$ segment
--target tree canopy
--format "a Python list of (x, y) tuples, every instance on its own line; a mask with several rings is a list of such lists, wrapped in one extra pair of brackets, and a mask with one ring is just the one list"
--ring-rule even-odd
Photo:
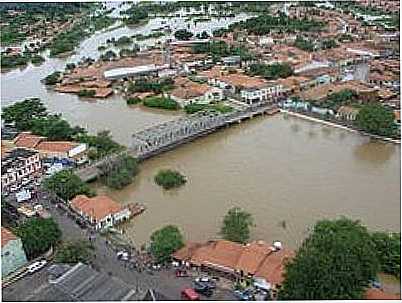
[(55, 261), (59, 263), (75, 264), (80, 262), (88, 264), (92, 260), (94, 247), (92, 245), (89, 241), (76, 241), (74, 242), (69, 242), (65, 243), (60, 247), (58, 249), (55, 257)]
[(311, 234), (303, 243), (297, 253), (295, 259), (286, 265), (285, 279), (277, 299), (284, 300), (333, 300), (362, 299), (365, 290), (370, 280), (376, 277), (379, 267), (375, 250), (375, 246), (367, 229), (357, 221), (342, 218), (337, 220), (324, 220), (317, 222)]
[(36, 98), (32, 98), (30, 99), (26, 99), (22, 101), (6, 107), (2, 108), (2, 117), (6, 123), (13, 123), (19, 131), (23, 131), (30, 130), (32, 124), (32, 120), (37, 118), (41, 118), (47, 116), (47, 111), (45, 106), (41, 103), (40, 99)]
[(183, 176), (180, 172), (168, 169), (164, 170), (160, 170), (154, 179), (157, 184), (161, 186), (165, 189), (169, 189), (173, 188), (178, 187), (186, 183), (187, 181), (184, 175)]
[(115, 160), (104, 165), (100, 168), (102, 172), (103, 176), (102, 181), (108, 186), (115, 189), (121, 189), (133, 182), (133, 179), (138, 172), (139, 172), (138, 163), (136, 159), (130, 156), (126, 155), (122, 155)]
[(369, 104), (362, 107), (357, 116), (356, 125), (369, 133), (382, 136), (391, 136), (395, 135), (395, 125), (394, 121), (395, 117), (392, 111), (387, 109), (381, 105), (373, 104), (374, 105)]
[(286, 78), (292, 75), (293, 73), (293, 68), (287, 63), (276, 63), (268, 65), (267, 64), (263, 64), (257, 63), (259, 64), (252, 64), (249, 69), (248, 73), (253, 76), (258, 75), (263, 77), (269, 80), (275, 80), (279, 78)]
[(60, 240), (62, 233), (57, 224), (52, 218), (47, 219), (39, 218), (32, 218), (27, 221), (21, 225), (16, 229), (16, 234), (21, 238), (26, 255), (30, 259), (37, 257), (42, 254), (46, 252), (50, 247), (54, 245)]
[(185, 29), (179, 29), (181, 30), (177, 30), (174, 34), (175, 38), (179, 40), (189, 40), (193, 37), (193, 33)]
[(254, 221), (252, 215), (238, 207), (235, 207), (230, 209), (223, 219), (223, 224), (221, 229), (221, 233), (225, 239), (231, 241), (241, 243), (245, 243), (249, 240), (250, 234), (250, 228), (254, 225)]
[(76, 195), (83, 194), (90, 196), (94, 196), (95, 192), (85, 183), (76, 175), (70, 170), (63, 170), (56, 173), (50, 177), (46, 178), (43, 183), (44, 188), (55, 194), (61, 198), (66, 201), (73, 199)]
[(391, 233), (379, 232), (375, 232), (371, 235), (376, 248), (375, 250), (377, 253), (377, 257), (380, 263), (380, 267), (382, 272), (396, 276), (398, 278), (400, 278), (401, 268), (400, 269), (401, 259), (401, 237), (400, 233)]
[(151, 241), (150, 250), (152, 254), (159, 262), (163, 263), (169, 260), (171, 254), (184, 246), (184, 242), (183, 237), (180, 231), (177, 226), (172, 225), (168, 225), (159, 230), (155, 231), (151, 236)]

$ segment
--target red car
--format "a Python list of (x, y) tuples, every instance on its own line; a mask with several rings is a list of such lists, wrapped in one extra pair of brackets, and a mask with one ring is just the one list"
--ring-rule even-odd
[(175, 273), (176, 275), (176, 277), (188, 277), (188, 274), (186, 270), (183, 270), (177, 269)]
[(195, 290), (191, 288), (187, 288), (183, 290), (182, 291), (181, 293), (182, 299), (186, 300), (190, 300), (192, 301), (196, 300), (200, 300), (199, 295), (194, 291)]

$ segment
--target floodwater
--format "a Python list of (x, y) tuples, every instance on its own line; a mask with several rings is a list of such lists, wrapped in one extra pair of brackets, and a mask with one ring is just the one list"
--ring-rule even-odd
[[(288, 247), (296, 248), (300, 243), (313, 223), (322, 218), (333, 218), (343, 215), (360, 220), (372, 229), (399, 231), (400, 213), (400, 146), (389, 143), (375, 142), (366, 137), (291, 117), (279, 116), (257, 118), (210, 135), (144, 162), (141, 166), (141, 172), (133, 184), (120, 191), (109, 190), (98, 183), (94, 184), (100, 193), (105, 192), (122, 203), (139, 202), (146, 204), (149, 209), (126, 225), (127, 235), (136, 243), (141, 244), (147, 241), (153, 231), (167, 224), (176, 224), (181, 228), (188, 240), (207, 240), (217, 237), (223, 217), (230, 207), (239, 206), (253, 214), (256, 225), (251, 235), (253, 239), (280, 240)], [(74, 55), (66, 58), (47, 58), (44, 64), (10, 71), (1, 74), (1, 101), (3, 106), (31, 97), (40, 97), (50, 111), (60, 113), (73, 124), (85, 127), (91, 132), (108, 129), (119, 143), (129, 145), (132, 132), (175, 118), (181, 114), (127, 106), (120, 96), (99, 100), (89, 101), (70, 94), (54, 93), (41, 84), (40, 80), (52, 72), (63, 69), (67, 62), (76, 62), (83, 56), (97, 58), (99, 54), (97, 48), (109, 38), (140, 33), (147, 34), (162, 25), (162, 19), (176, 29), (188, 27), (183, 18), (155, 18), (145, 25), (133, 28), (123, 27), (97, 33), (82, 42)], [(166, 192), (154, 184), (153, 179), (158, 170), (164, 168), (178, 169), (188, 177), (188, 183), (181, 188)], [(246, 16), (238, 16), (190, 25), (190, 29), (197, 32), (223, 27)]]
[[(106, 129), (110, 131), (115, 140), (124, 145), (130, 145), (130, 140), (132, 133), (159, 123), (174, 119), (182, 113), (146, 109), (138, 106), (127, 106), (125, 100), (120, 96), (116, 95), (106, 99), (84, 99), (72, 94), (63, 94), (52, 91), (41, 84), (40, 80), (56, 70), (64, 70), (66, 63), (78, 62), (83, 57), (99, 58), (100, 54), (98, 47), (105, 44), (107, 39), (133, 35), (140, 33), (146, 35), (151, 33), (153, 29), (157, 29), (163, 26), (170, 25), (173, 33), (176, 29), (186, 28), (196, 34), (205, 30), (210, 33), (217, 28), (227, 27), (231, 23), (246, 19), (249, 15), (240, 14), (232, 18), (214, 18), (209, 21), (196, 24), (192, 21), (186, 22), (184, 17), (151, 18), (148, 23), (135, 27), (122, 26), (122, 27), (111, 26), (112, 30), (103, 30), (82, 41), (73, 55), (65, 58), (51, 58), (45, 53), (46, 62), (39, 66), (30, 65), (22, 69), (16, 69), (1, 73), (1, 103), (2, 107), (27, 98), (39, 97), (51, 112), (62, 113), (63, 117), (73, 125), (78, 125), (86, 128), (93, 133)], [(149, 46), (156, 43), (156, 39), (137, 42), (143, 47)], [(114, 16), (118, 15), (119, 10), (126, 9), (127, 5), (112, 12)], [(118, 6), (119, 2), (107, 4), (110, 6)], [(168, 36), (158, 39), (162, 41)]]
[[(279, 240), (289, 247), (294, 248), (298, 247), (312, 225), (319, 219), (345, 216), (360, 220), (372, 230), (400, 231), (400, 146), (390, 143), (377, 142), (356, 134), (303, 120), (278, 114), (272, 117), (261, 117), (218, 132), (146, 161), (141, 166), (141, 172), (134, 183), (120, 191), (110, 190), (98, 183), (93, 184), (99, 193), (106, 193), (122, 203), (142, 202), (149, 208), (125, 226), (126, 235), (139, 245), (146, 242), (153, 231), (167, 224), (175, 224), (179, 226), (189, 241), (204, 241), (218, 237), (223, 216), (232, 206), (238, 206), (250, 212), (256, 221), (251, 237), (268, 241)], [(153, 182), (154, 175), (162, 168), (177, 169), (189, 178), (187, 184), (177, 190), (165, 191)]]

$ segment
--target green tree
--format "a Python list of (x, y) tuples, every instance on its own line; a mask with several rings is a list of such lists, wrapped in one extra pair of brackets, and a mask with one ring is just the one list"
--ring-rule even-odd
[(190, 40), (193, 35), (191, 32), (185, 29), (179, 29), (181, 30), (177, 30), (174, 34), (175, 38), (179, 40)]
[(269, 80), (274, 80), (280, 78), (286, 78), (292, 75), (293, 73), (293, 68), (287, 63), (275, 63), (270, 65), (264, 64), (252, 64), (249, 69), (248, 73), (253, 76), (258, 75), (263, 77)]
[(375, 252), (377, 253), (377, 257), (380, 263), (381, 269), (382, 272), (394, 275), (398, 278), (400, 278), (401, 268), (400, 269), (401, 259), (401, 237), (400, 233), (391, 233), (379, 232), (375, 232), (371, 235), (375, 245)]
[(368, 132), (376, 135), (385, 136), (393, 136), (395, 133), (395, 125), (394, 121), (395, 117), (392, 111), (387, 109), (381, 105), (374, 104), (372, 105), (366, 105), (362, 107), (357, 116), (356, 125), (360, 128)]
[(94, 196), (95, 192), (85, 183), (76, 175), (70, 170), (63, 170), (56, 173), (50, 177), (46, 178), (43, 184), (44, 188), (49, 191), (52, 192), (61, 198), (66, 201), (73, 199), (76, 195), (83, 194), (90, 196)]
[(379, 266), (375, 251), (375, 247), (368, 230), (357, 221), (353, 221), (346, 218), (335, 220), (323, 220), (316, 223), (312, 232), (299, 249), (294, 260), (286, 265), (285, 280), (277, 298), (281, 300), (334, 300), (361, 299), (370, 280), (376, 276)]
[(120, 151), (124, 148), (122, 146), (113, 140), (110, 134), (110, 131), (105, 130), (97, 133), (96, 135), (83, 134), (79, 134), (76, 138), (79, 142), (89, 144), (90, 148), (89, 158), (93, 160), (101, 158), (113, 153)]
[(29, 130), (32, 124), (32, 119), (44, 117), (48, 114), (45, 107), (41, 102), (39, 98), (32, 98), (30, 99), (26, 99), (22, 101), (9, 106), (3, 108), (1, 117), (3, 118), (6, 123), (13, 123), (19, 131), (24, 131)]
[(223, 220), (223, 224), (220, 232), (226, 240), (241, 243), (245, 243), (249, 240), (250, 234), (250, 228), (254, 225), (254, 221), (252, 215), (238, 207), (232, 207), (225, 216)]
[(158, 261), (158, 262), (163, 263), (169, 260), (172, 253), (176, 251), (184, 246), (184, 242), (183, 237), (180, 231), (177, 226), (169, 225), (159, 230), (155, 231), (151, 236), (150, 250), (152, 254)]
[(122, 155), (113, 161), (109, 162), (101, 167), (100, 168), (102, 171), (103, 176), (102, 181), (108, 186), (115, 189), (121, 189), (133, 182), (134, 177), (139, 173), (138, 161), (134, 158), (127, 155)]
[(16, 234), (22, 239), (23, 246), (28, 258), (31, 259), (36, 257), (46, 252), (50, 247), (55, 245), (61, 238), (62, 233), (57, 224), (52, 218), (47, 219), (39, 218), (32, 218), (27, 221), (21, 225), (16, 229)]
[(164, 170), (160, 170), (154, 179), (155, 183), (161, 186), (165, 189), (169, 189), (181, 186), (187, 182), (186, 178), (180, 172), (168, 169)]
[(55, 261), (59, 263), (75, 264), (80, 262), (88, 264), (92, 260), (94, 247), (92, 245), (89, 241), (77, 241), (65, 243), (60, 247), (58, 249), (55, 257)]

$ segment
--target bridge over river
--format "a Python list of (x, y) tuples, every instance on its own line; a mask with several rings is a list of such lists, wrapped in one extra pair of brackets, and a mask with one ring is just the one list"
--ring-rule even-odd
[(120, 153), (111, 155), (89, 165), (76, 170), (75, 172), (82, 180), (86, 182), (96, 178), (101, 174), (99, 167), (113, 161), (120, 155), (124, 154), (128, 154), (135, 157), (141, 161), (154, 156), (200, 137), (204, 136), (217, 130), (235, 123), (239, 123), (244, 120), (258, 115), (273, 114), (279, 111), (275, 105), (269, 104), (261, 104), (223, 114), (215, 111), (202, 111), (189, 116), (184, 117), (147, 128), (132, 135), (132, 143), (128, 150)]

